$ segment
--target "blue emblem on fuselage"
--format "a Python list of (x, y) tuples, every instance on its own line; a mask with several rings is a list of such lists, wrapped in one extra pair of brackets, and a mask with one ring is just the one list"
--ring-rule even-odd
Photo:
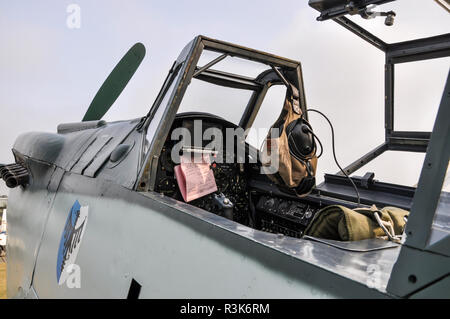
[[(56, 271), (58, 284), (61, 284), (64, 280), (61, 283), (61, 277), (70, 258), (70, 263), (74, 263), (82, 237), (87, 219), (87, 207), (82, 207), (77, 199), (71, 209), (67, 218), (63, 232), (61, 236), (58, 253)], [(84, 209), (83, 213), (80, 212)]]

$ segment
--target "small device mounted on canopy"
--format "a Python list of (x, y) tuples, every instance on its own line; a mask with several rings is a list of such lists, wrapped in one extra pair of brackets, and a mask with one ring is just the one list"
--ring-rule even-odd
[(392, 26), (394, 22), (394, 18), (397, 14), (393, 11), (381, 12), (373, 10), (378, 5), (394, 1), (392, 0), (352, 0), (354, 1), (346, 0), (309, 0), (309, 5), (322, 13), (316, 20), (321, 21), (337, 18), (347, 14), (354, 15), (358, 14), (365, 19), (371, 19), (379, 16), (381, 17), (385, 17), (385, 26)]

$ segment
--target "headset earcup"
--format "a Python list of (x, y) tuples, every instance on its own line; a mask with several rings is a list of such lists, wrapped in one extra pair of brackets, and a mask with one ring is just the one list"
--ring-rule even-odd
[(313, 136), (310, 132), (310, 129), (308, 124), (300, 118), (299, 119), (290, 123), (286, 128), (286, 133), (288, 137), (288, 143), (290, 151), (296, 157), (303, 160), (307, 158), (315, 149), (315, 142)]

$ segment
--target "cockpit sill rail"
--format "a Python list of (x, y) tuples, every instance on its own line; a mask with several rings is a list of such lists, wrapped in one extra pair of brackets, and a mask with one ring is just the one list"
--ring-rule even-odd
[(311, 264), (331, 273), (339, 275), (343, 278), (355, 281), (365, 286), (370, 286), (367, 277), (367, 272), (373, 264), (379, 269), (377, 286), (371, 287), (385, 294), (389, 276), (399, 254), (401, 245), (396, 243), (379, 239), (372, 239), (348, 243), (318, 239), (313, 237), (295, 238), (254, 229), (209, 212), (186, 203), (181, 202), (153, 191), (138, 193), (141, 195), (153, 199), (166, 206), (176, 209), (177, 213), (183, 213), (201, 221), (212, 225), (242, 238), (289, 256), (301, 262)]

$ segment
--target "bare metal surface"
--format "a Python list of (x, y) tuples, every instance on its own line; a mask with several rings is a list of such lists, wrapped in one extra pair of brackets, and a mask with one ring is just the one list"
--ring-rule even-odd
[[(144, 193), (144, 195), (158, 200), (185, 213), (196, 217), (217, 227), (227, 230), (254, 242), (254, 243), (266, 246), (300, 260), (305, 261), (319, 267), (333, 272), (343, 277), (357, 281), (365, 285), (367, 284), (369, 266), (374, 265), (379, 269), (379, 289), (384, 292), (392, 268), (398, 256), (400, 249), (399, 245), (387, 242), (383, 248), (375, 238), (369, 245), (365, 240), (361, 243), (354, 242), (352, 247), (353, 251), (341, 249), (326, 243), (277, 235), (257, 230), (241, 225), (222, 217), (156, 193)], [(372, 249), (375, 247), (379, 249)]]
[(358, 252), (366, 252), (378, 250), (391, 248), (395, 248), (399, 246), (399, 244), (389, 241), (381, 239), (368, 239), (356, 241), (341, 241), (333, 240), (318, 238), (310, 236), (304, 236), (303, 239), (307, 239), (319, 242), (341, 249), (349, 251)]
[[(54, 297), (63, 298), (121, 298), (126, 297), (132, 277), (142, 285), (141, 298), (148, 298), (232, 298), (291, 298), (386, 297), (385, 288), (392, 266), (397, 257), (398, 249), (392, 248), (366, 252), (350, 252), (322, 243), (287, 237), (255, 230), (192, 206), (152, 192), (138, 193), (106, 181), (75, 174), (68, 174), (63, 178), (49, 215), (37, 258), (33, 281), (33, 286), (37, 296), (44, 298)], [(82, 289), (70, 289), (56, 282), (55, 269), (58, 245), (68, 212), (75, 200), (89, 207), (89, 222), (76, 262), (82, 269)], [(19, 293), (16, 287), (11, 287), (10, 295), (15, 295)]]

